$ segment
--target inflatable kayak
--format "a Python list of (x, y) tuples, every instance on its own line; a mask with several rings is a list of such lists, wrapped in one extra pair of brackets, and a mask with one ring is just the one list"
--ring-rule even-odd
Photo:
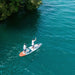
[(34, 48), (33, 50), (32, 46), (28, 47), (25, 52), (23, 51), (18, 55), (21, 57), (22, 57), (30, 54), (38, 49), (42, 44), (40, 43), (41, 44), (36, 44), (35, 43)]

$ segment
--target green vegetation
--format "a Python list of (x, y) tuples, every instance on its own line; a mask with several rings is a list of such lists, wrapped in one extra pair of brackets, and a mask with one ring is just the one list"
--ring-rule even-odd
[(32, 11), (39, 7), (39, 5), (43, 2), (40, 0), (26, 0), (26, 2), (25, 2), (27, 10)]
[(5, 19), (12, 14), (19, 11), (21, 9), (25, 9), (29, 11), (32, 11), (39, 7), (39, 5), (43, 2), (40, 0), (0, 0), (0, 21)]

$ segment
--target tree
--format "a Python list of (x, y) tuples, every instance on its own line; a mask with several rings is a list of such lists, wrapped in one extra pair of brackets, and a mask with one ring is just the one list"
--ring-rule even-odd
[(12, 14), (18, 12), (20, 10), (18, 9), (25, 8), (29, 11), (33, 11), (33, 10), (37, 9), (42, 2), (41, 0), (0, 0), (0, 20), (4, 20), (5, 19)]

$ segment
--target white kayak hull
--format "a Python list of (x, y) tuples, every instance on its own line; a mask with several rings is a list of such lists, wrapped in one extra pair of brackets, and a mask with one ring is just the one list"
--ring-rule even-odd
[(23, 50), (19, 55), (20, 57), (28, 55), (37, 50), (42, 44), (43, 43), (38, 43), (40, 44), (35, 44), (33, 49), (32, 46), (28, 47), (25, 53)]

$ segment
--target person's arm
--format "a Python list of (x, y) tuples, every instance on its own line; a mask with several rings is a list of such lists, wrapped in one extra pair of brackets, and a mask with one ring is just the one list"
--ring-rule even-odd
[(36, 41), (36, 36), (35, 39), (34, 41)]

